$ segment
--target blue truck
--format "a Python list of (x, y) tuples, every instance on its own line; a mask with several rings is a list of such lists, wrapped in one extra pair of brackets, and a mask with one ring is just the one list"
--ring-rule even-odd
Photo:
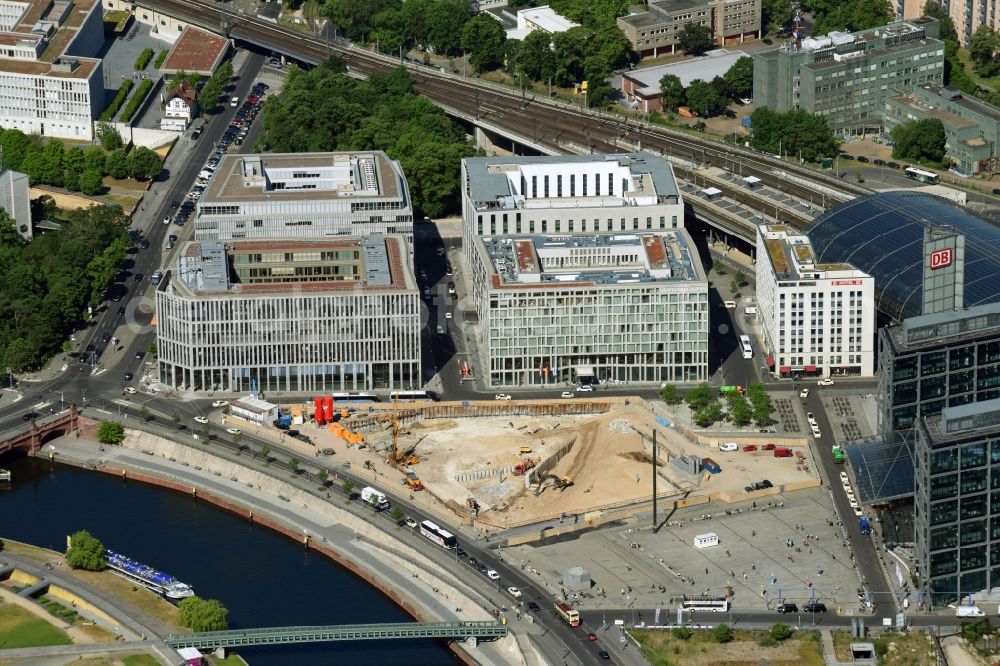
[(862, 535), (870, 535), (871, 531), (870, 523), (867, 517), (861, 516), (859, 519), (859, 527)]
[(717, 462), (710, 458), (702, 458), (702, 467), (708, 471), (712, 474), (717, 474), (721, 472), (721, 468)]

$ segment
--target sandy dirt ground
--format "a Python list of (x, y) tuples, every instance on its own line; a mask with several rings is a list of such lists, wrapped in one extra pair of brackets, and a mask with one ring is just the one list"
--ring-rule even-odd
[[(774, 458), (770, 451), (745, 452), (738, 434), (729, 439), (741, 445), (738, 452), (726, 452), (687, 440), (682, 435), (655, 422), (651, 404), (635, 400), (630, 405), (616, 405), (607, 413), (587, 416), (505, 417), (438, 419), (419, 420), (404, 426), (398, 439), (399, 450), (416, 456), (421, 462), (410, 467), (432, 493), (452, 508), (463, 508), (473, 498), (481, 511), (508, 517), (511, 522), (549, 519), (564, 514), (583, 514), (605, 506), (647, 500), (651, 494), (651, 439), (654, 428), (658, 432), (659, 458), (659, 492), (693, 496), (709, 494), (741, 495), (745, 486), (766, 478), (776, 485), (814, 480), (817, 474), (807, 446), (797, 448), (804, 458)], [(402, 471), (391, 468), (386, 462), (392, 445), (391, 430), (364, 433), (365, 448), (350, 447), (327, 430), (304, 425), (316, 443), (314, 451), (332, 447), (336, 457), (325, 462), (350, 460), (353, 468), (369, 463), (391, 484), (402, 482)], [(715, 459), (723, 468), (721, 474), (689, 473), (673, 463), (680, 456)], [(514, 466), (529, 459), (535, 468), (526, 475), (514, 474)]]

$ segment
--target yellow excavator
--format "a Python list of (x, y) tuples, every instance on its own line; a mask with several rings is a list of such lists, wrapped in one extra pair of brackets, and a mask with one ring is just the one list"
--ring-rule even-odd
[(399, 437), (403, 435), (410, 435), (410, 430), (400, 428), (398, 418), (398, 397), (394, 402), (394, 407), (392, 416), (389, 421), (392, 429), (392, 451), (390, 463), (399, 466), (406, 466), (419, 464), (420, 458), (412, 453), (416, 445), (410, 448), (406, 451), (402, 451), (399, 447)]

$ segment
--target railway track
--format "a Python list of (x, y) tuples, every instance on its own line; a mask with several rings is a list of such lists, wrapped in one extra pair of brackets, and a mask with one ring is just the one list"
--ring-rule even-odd
[[(320, 63), (335, 55), (360, 74), (368, 75), (387, 72), (401, 64), (410, 70), (414, 89), (455, 115), (485, 127), (514, 134), (554, 153), (631, 151), (640, 148), (660, 153), (672, 160), (678, 170), (689, 175), (699, 166), (713, 165), (744, 176), (755, 176), (765, 185), (795, 198), (825, 207), (871, 193), (870, 189), (764, 154), (658, 126), (638, 122), (533, 95), (526, 95), (498, 84), (451, 75), (337, 42), (328, 42), (305, 33), (250, 17), (227, 15), (230, 37), (276, 50), (304, 62)], [(216, 6), (196, 0), (157, 0), (157, 9), (212, 30), (219, 30), (221, 13)], [(755, 199), (744, 190), (719, 188), (730, 198), (756, 206)]]

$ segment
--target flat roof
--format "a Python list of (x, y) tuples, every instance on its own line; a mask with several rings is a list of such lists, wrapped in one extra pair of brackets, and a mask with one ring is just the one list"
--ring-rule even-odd
[(972, 112), (1000, 122), (1000, 108), (964, 93), (959, 90), (931, 83), (924, 83), (916, 86), (942, 99), (947, 103), (956, 105)]
[(946, 126), (957, 128), (965, 128), (976, 124), (973, 120), (966, 119), (943, 108), (925, 103), (923, 98), (919, 97), (916, 93), (909, 91), (889, 97), (889, 99), (925, 117), (938, 119)]
[(0, 72), (38, 76), (42, 75), (63, 78), (89, 79), (100, 63), (99, 59), (76, 56), (69, 53), (86, 18), (98, 5), (97, 0), (75, 0), (71, 3), (48, 0), (23, 0), (16, 2), (0, 2), (2, 6), (8, 8), (7, 16), (13, 16), (19, 9), (24, 9), (11, 30), (0, 33), (2, 43), (12, 46), (25, 42), (34, 48), (44, 40), (44, 49), (36, 59), (0, 58)]
[(940, 415), (924, 418), (928, 432), (935, 443), (945, 443), (951, 441), (989, 436), (1000, 432), (1000, 399), (992, 399), (943, 408)]
[(692, 282), (705, 280), (694, 245), (684, 229), (668, 231), (581, 235), (499, 236), (476, 238), (477, 248), (492, 267), (491, 283), (493, 288), (516, 287), (558, 287), (588, 285), (616, 285), (634, 283)]
[(808, 236), (784, 224), (763, 224), (758, 226), (758, 233), (763, 239), (769, 262), (777, 281), (810, 279), (813, 275), (817, 279), (843, 278), (858, 279), (872, 279), (868, 275), (847, 262), (820, 262)]
[[(394, 235), (338, 238), (329, 240), (303, 241), (191, 241), (184, 245), (179, 256), (174, 279), (192, 293), (200, 296), (273, 294), (287, 292), (339, 292), (356, 290), (375, 291), (389, 290), (416, 291), (416, 284), (409, 269), (409, 249), (405, 237)], [(234, 254), (258, 251), (263, 253), (286, 252), (302, 252), (311, 250), (322, 251), (352, 250), (360, 252), (364, 278), (357, 280), (306, 281), (262, 284), (242, 284), (236, 281), (230, 269), (230, 257)]]
[(199, 28), (187, 25), (176, 42), (171, 49), (162, 67), (165, 72), (170, 73), (182, 71), (210, 76), (228, 51), (229, 41), (223, 37)]
[[(605, 166), (610, 162), (624, 168), (628, 168), (634, 184), (638, 183), (643, 189), (628, 192), (626, 197), (656, 198), (659, 202), (666, 198), (673, 197), (679, 199), (680, 195), (672, 168), (664, 158), (645, 152), (599, 155), (526, 156), (467, 158), (463, 160), (469, 184), (468, 195), (472, 201), (490, 208), (507, 209), (524, 208), (525, 199), (512, 184), (523, 170), (538, 166), (590, 165)], [(593, 201), (595, 206), (609, 206), (622, 205), (623, 195), (584, 196), (580, 195), (571, 197), (530, 197), (528, 201), (537, 202), (537, 207), (579, 206), (580, 202)]]
[[(199, 208), (209, 205), (221, 205), (244, 202), (333, 200), (347, 198), (371, 198), (394, 199), (401, 197), (400, 181), (403, 176), (399, 163), (391, 159), (382, 151), (359, 151), (353, 152), (235, 154), (224, 155), (199, 203)], [(316, 168), (333, 173), (324, 182), (332, 187), (305, 189), (277, 189), (270, 186), (275, 180), (269, 175), (281, 170), (300, 170), (314, 175)]]
[(961, 309), (923, 315), (906, 318), (900, 324), (887, 327), (887, 331), (898, 350), (907, 351), (929, 347), (959, 343), (965, 340), (991, 336), (1000, 335), (1000, 301)]
[(529, 21), (534, 24), (540, 29), (548, 33), (554, 33), (563, 32), (580, 25), (564, 17), (557, 13), (545, 4), (544, 6), (534, 7), (518, 10), (518, 14), (519, 24), (521, 19)]
[(637, 69), (623, 73), (623, 77), (643, 87), (640, 93), (644, 96), (658, 96), (660, 92), (660, 81), (664, 75), (671, 74), (677, 76), (681, 81), (682, 85), (686, 87), (697, 78), (708, 82), (716, 76), (723, 76), (740, 57), (750, 56), (746, 52), (717, 49), (708, 52), (703, 56), (669, 64)]

